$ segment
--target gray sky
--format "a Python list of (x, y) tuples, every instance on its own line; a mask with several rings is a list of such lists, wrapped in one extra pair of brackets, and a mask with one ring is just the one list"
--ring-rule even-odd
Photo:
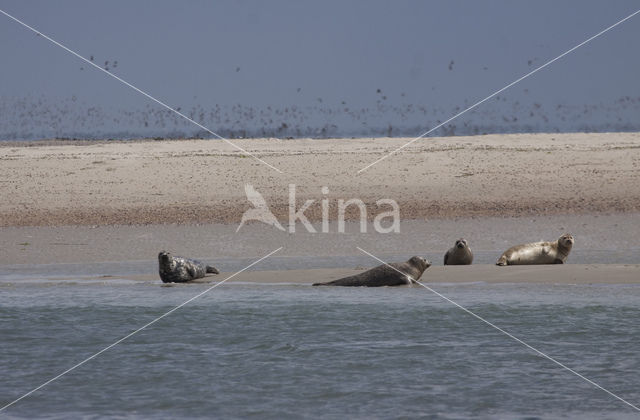
[[(418, 135), (484, 97), (637, 10), (635, 1), (314, 1), (189, 1), (36, 1), (0, 0), (0, 8), (101, 65), (143, 90), (190, 115), (209, 128), (226, 136), (252, 135), (289, 136)], [(0, 138), (155, 136), (196, 135), (200, 129), (162, 110), (159, 106), (7, 18), (0, 15)], [(637, 44), (640, 37), (640, 14), (453, 122), (455, 126), (434, 135), (521, 131), (640, 130), (640, 57)]]

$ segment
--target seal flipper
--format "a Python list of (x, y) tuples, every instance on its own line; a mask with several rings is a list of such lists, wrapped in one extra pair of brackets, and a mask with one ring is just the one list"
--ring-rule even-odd
[(189, 264), (186, 268), (188, 275), (189, 273), (190, 279), (188, 280), (194, 280), (194, 279), (198, 278), (197, 273), (197, 272), (193, 266)]
[(206, 268), (206, 273), (220, 274), (219, 273), (219, 272), (215, 267), (207, 265)]

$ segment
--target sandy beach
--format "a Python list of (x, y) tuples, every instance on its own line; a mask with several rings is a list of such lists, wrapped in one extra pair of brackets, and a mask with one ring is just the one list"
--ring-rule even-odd
[[(546, 266), (525, 266), (501, 267), (483, 264), (468, 266), (449, 266), (432, 267), (425, 271), (419, 282), (426, 286), (432, 285), (455, 284), (463, 286), (467, 284), (519, 284), (556, 285), (593, 285), (640, 284), (640, 264), (568, 264), (560, 267)], [(30, 285), (50, 286), (81, 283), (100, 286), (113, 284), (128, 285), (139, 283), (151, 284), (163, 287), (187, 287), (205, 284), (214, 284), (223, 281), (225, 286), (250, 284), (257, 285), (270, 285), (309, 286), (315, 283), (330, 281), (362, 272), (364, 267), (328, 269), (263, 270), (244, 272), (238, 274), (231, 272), (223, 272), (218, 275), (212, 275), (186, 283), (176, 283), (162, 284), (155, 273), (137, 275), (119, 276), (104, 275), (99, 277), (93, 276), (78, 276), (72, 281), (58, 279), (24, 278), (19, 281), (0, 281), (0, 287), (10, 287)], [(419, 284), (404, 287), (422, 288)]]
[[(239, 223), (242, 213), (250, 207), (245, 195), (244, 184), (252, 184), (266, 199), (272, 212), (281, 220), (289, 218), (288, 185), (295, 184), (298, 207), (307, 199), (317, 200), (304, 214), (311, 220), (321, 219), (320, 199), (328, 198), (331, 220), (337, 217), (337, 199), (360, 198), (372, 209), (378, 199), (389, 198), (398, 201), (403, 219), (574, 214), (640, 211), (640, 133), (576, 134), (526, 134), (433, 138), (419, 140), (360, 174), (359, 170), (410, 140), (399, 138), (377, 139), (280, 140), (274, 139), (234, 140), (236, 144), (281, 170), (282, 174), (243, 154), (225, 142), (213, 140), (87, 142), (51, 141), (28, 143), (0, 143), (0, 226), (30, 226), (192, 223)], [(346, 219), (358, 217), (353, 206), (347, 212)], [(326, 196), (320, 192), (323, 185), (330, 189)]]
[[(160, 249), (215, 262), (221, 260), (250, 262), (281, 246), (283, 262), (266, 274), (247, 273), (248, 281), (309, 283), (301, 277), (317, 279), (314, 270), (303, 275), (296, 271), (309, 266), (310, 258), (324, 259), (317, 269), (351, 270), (374, 265), (357, 247), (386, 259), (423, 255), (440, 266), (443, 253), (457, 237), (465, 236), (476, 253), (476, 265), (471, 270), (431, 267), (428, 281), (458, 282), (477, 281), (586, 282), (639, 282), (637, 239), (640, 214), (640, 133), (572, 134), (500, 135), (422, 139), (358, 175), (357, 171), (404, 143), (408, 139), (237, 140), (237, 144), (284, 172), (279, 173), (221, 141), (208, 140), (100, 142), (70, 141), (12, 142), (0, 144), (0, 191), (5, 199), (0, 202), (1, 265), (20, 271), (19, 267), (137, 261), (150, 267), (139, 279), (155, 280), (155, 257)], [(300, 227), (294, 235), (260, 223), (250, 223), (235, 233), (243, 212), (250, 207), (243, 186), (250, 183), (263, 195), (273, 213), (284, 223), (289, 219), (288, 184), (296, 184), (297, 209), (306, 199), (316, 200), (304, 213), (320, 232), (321, 198), (329, 201), (330, 233), (313, 235)], [(567, 267), (499, 269), (490, 266), (503, 250), (516, 243), (555, 239), (564, 232), (574, 233), (577, 243)], [(355, 211), (347, 212), (347, 233), (336, 232), (337, 199), (361, 198), (370, 210), (381, 197), (397, 200), (401, 210), (401, 232), (392, 234), (375, 233), (370, 223), (367, 233), (360, 233)], [(323, 186), (329, 187), (329, 195), (320, 193)], [(321, 272), (325, 278), (337, 273)]]

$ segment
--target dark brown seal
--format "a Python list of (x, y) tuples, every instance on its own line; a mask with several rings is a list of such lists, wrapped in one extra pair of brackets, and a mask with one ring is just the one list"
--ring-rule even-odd
[(210, 273), (219, 274), (219, 271), (214, 267), (205, 264), (199, 261), (177, 256), (172, 256), (169, 252), (163, 251), (158, 254), (159, 266), (159, 272), (161, 280), (165, 283), (179, 283), (188, 282), (192, 280), (205, 277), (206, 273)]
[(473, 258), (473, 254), (469, 247), (467, 241), (463, 238), (459, 238), (455, 243), (455, 245), (446, 252), (444, 258), (444, 265), (468, 265), (472, 264)]
[(364, 286), (371, 287), (392, 286), (409, 285), (416, 282), (427, 268), (431, 266), (431, 263), (422, 257), (415, 256), (405, 262), (385, 264), (376, 267), (356, 275), (347, 277), (333, 281), (324, 283), (316, 283), (312, 286)]
[(531, 243), (514, 246), (505, 251), (495, 264), (500, 266), (511, 265), (546, 264), (561, 264), (565, 263), (574, 243), (574, 239), (572, 235), (568, 234), (564, 234), (557, 241)]

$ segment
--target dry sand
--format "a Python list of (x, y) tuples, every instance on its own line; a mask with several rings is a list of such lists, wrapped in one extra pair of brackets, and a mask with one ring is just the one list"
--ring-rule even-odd
[(403, 219), (443, 218), (477, 216), (509, 216), (640, 211), (640, 133), (577, 134), (539, 134), (495, 135), (422, 139), (357, 176), (357, 171), (405, 143), (407, 139), (234, 140), (238, 145), (285, 172), (280, 174), (222, 141), (206, 140), (108, 142), (96, 143), (42, 142), (26, 146), (13, 142), (0, 145), (0, 226), (33, 226), (219, 222), (236, 224), (248, 206), (243, 185), (250, 183), (266, 198), (272, 211), (282, 220), (288, 219), (288, 184), (296, 183), (298, 206), (306, 199), (318, 200), (305, 214), (312, 220), (320, 219), (321, 186), (330, 188), (331, 218), (335, 218), (337, 199), (360, 198), (375, 209), (375, 200), (389, 197), (399, 203)]

